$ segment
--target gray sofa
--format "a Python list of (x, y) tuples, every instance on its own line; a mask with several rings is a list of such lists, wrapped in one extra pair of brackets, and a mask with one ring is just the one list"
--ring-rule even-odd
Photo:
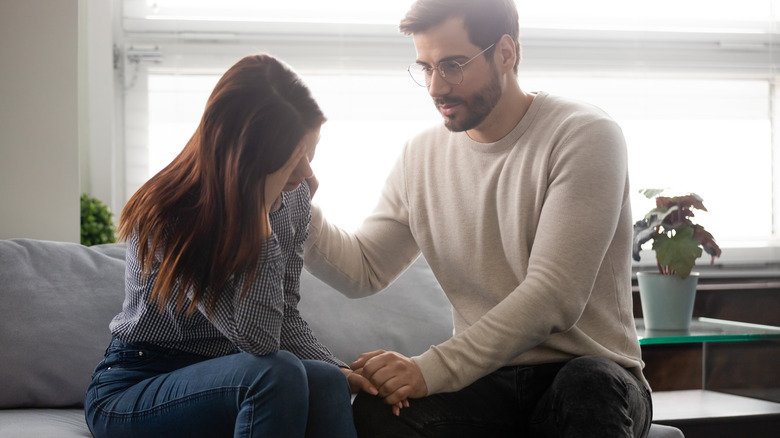
[[(100, 359), (109, 341), (108, 322), (120, 310), (123, 298), (124, 245), (115, 244), (86, 247), (77, 244), (26, 239), (0, 240), (0, 438), (91, 438), (84, 421), (82, 409), (85, 389), (90, 379), (91, 371)], [(301, 311), (320, 339), (338, 356), (348, 362), (356, 358), (359, 353), (380, 348), (395, 350), (407, 355), (414, 355), (447, 338), (453, 330), (449, 305), (424, 259), (420, 258), (387, 290), (370, 298), (348, 300), (307, 273), (303, 273)], [(683, 436), (675, 429), (653, 425), (652, 437)]]

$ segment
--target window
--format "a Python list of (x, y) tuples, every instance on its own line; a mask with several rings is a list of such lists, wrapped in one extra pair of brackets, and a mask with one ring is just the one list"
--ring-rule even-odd
[[(774, 85), (777, 74), (777, 11), (775, 1), (742, 2), (720, 1), (654, 2), (651, 9), (636, 10), (633, 3), (619, 1), (581, 2), (518, 2), (524, 58), (520, 71), (520, 84), (527, 90), (543, 90), (588, 101), (608, 111), (622, 126), (629, 146), (631, 181), (634, 192), (641, 188), (668, 188), (697, 192), (712, 212), (696, 215), (724, 248), (741, 248), (723, 253), (721, 264), (760, 264), (777, 259), (780, 194), (780, 174), (775, 175), (780, 149), (773, 137), (778, 101)], [(222, 1), (218, 2), (124, 0), (120, 48), (127, 53), (154, 54), (152, 58), (124, 58), (125, 105), (126, 197), (176, 155), (197, 126), (207, 97), (222, 72), (243, 55), (265, 50), (287, 61), (304, 77), (328, 117), (313, 165), (322, 183), (316, 198), (332, 221), (346, 228), (354, 228), (373, 207), (384, 179), (405, 140), (416, 132), (441, 121), (424, 89), (413, 84), (404, 67), (415, 57), (411, 41), (397, 33), (396, 24), (412, 1), (383, 2), (373, 10), (354, 1), (309, 2), (300, 14), (295, 1), (268, 7), (259, 2)], [(637, 194), (632, 201), (636, 220), (650, 208), (650, 201)]]
[[(438, 116), (430, 104), (426, 94), (416, 87), (412, 88), (405, 73), (391, 73), (352, 77), (348, 76), (305, 74), (304, 78), (329, 120), (323, 127), (313, 166), (322, 183), (316, 198), (332, 221), (346, 228), (354, 228), (371, 210), (386, 175), (409, 135), (438, 121)], [(208, 96), (220, 75), (175, 75), (150, 73), (149, 78), (149, 164), (147, 178), (159, 171), (177, 155), (192, 134), (199, 121)], [(365, 90), (373, 90), (371, 100), (365, 99)]]

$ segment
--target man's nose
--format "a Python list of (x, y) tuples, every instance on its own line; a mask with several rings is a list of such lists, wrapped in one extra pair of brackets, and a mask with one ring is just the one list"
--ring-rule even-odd
[(432, 74), (427, 88), (430, 96), (434, 97), (438, 97), (443, 96), (450, 93), (452, 85), (443, 78), (438, 70), (435, 70)]

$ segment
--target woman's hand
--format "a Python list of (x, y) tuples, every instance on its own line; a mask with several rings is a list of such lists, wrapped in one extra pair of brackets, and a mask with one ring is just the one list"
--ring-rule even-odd
[(388, 404), (393, 405), (411, 398), (418, 398), (426, 396), (428, 391), (422, 372), (415, 361), (398, 353), (390, 351), (379, 350), (361, 354), (355, 362), (350, 365), (351, 369), (360, 371), (361, 376), (369, 380), (372, 385), (378, 390), (379, 394)]
[(377, 395), (378, 391), (369, 381), (357, 372), (350, 369), (341, 367), (341, 371), (345, 374), (350, 387), (350, 390), (353, 394), (359, 392), (361, 390), (373, 395)]
[(305, 159), (307, 149), (303, 143), (300, 143), (285, 164), (278, 170), (266, 176), (265, 181), (265, 193), (264, 191), (266, 211), (269, 213), (280, 207), (280, 195), (285, 186), (288, 182), (293, 171), (298, 165), (302, 159)]
[[(353, 370), (346, 368), (340, 368), (346, 377), (352, 393), (356, 393), (362, 390), (374, 396), (378, 395), (378, 391), (370, 382), (370, 381), (361, 375), (361, 369)], [(398, 402), (391, 406), (394, 415), (399, 416), (400, 414), (400, 410), (405, 407), (409, 407), (409, 399)]]

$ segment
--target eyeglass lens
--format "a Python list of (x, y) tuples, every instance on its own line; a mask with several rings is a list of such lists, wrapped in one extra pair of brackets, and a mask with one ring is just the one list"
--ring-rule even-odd
[[(453, 85), (459, 85), (463, 80), (463, 71), (461, 65), (454, 61), (447, 61), (439, 64), (436, 68), (439, 72), (440, 76), (447, 82)], [(430, 85), (433, 72), (433, 68), (417, 64), (413, 64), (409, 66), (408, 70), (412, 78), (418, 85), (426, 87)]]

